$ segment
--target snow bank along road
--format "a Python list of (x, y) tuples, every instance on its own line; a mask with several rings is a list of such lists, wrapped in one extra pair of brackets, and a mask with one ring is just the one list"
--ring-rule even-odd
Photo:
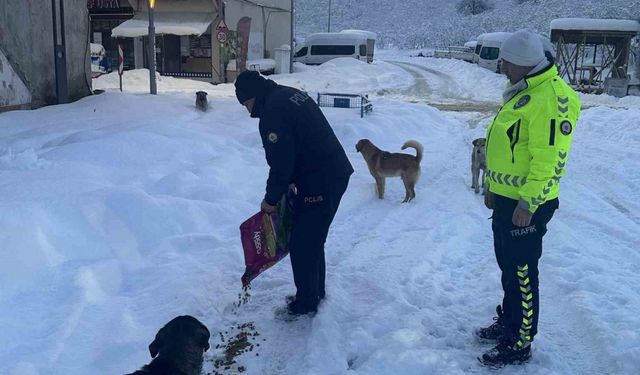
[[(406, 94), (421, 76), (431, 102), (498, 102), (503, 78), (468, 64), (430, 59), (409, 59), (399, 55), (389, 58), (406, 64), (339, 62), (274, 79), (314, 91), (348, 90), (374, 93), (374, 113), (360, 120), (358, 111), (328, 108), (324, 110), (356, 169), (327, 242), (328, 295), (315, 318), (286, 323), (275, 319), (273, 312), (294, 289), (287, 259), (257, 278), (249, 298), (237, 306), (243, 263), (237, 226), (258, 209), (267, 172), (256, 124), (236, 102), (232, 86), (219, 86), (210, 90), (211, 110), (203, 114), (193, 109), (194, 91), (185, 81), (164, 80), (161, 96), (110, 92), (67, 105), (0, 115), (0, 343), (0, 373), (12, 375), (123, 374), (149, 362), (147, 347), (158, 329), (175, 315), (194, 314), (212, 330), (212, 350), (207, 354), (206, 373), (266, 375), (401, 374), (495, 373), (478, 366), (475, 356), (487, 348), (475, 343), (470, 334), (475, 327), (488, 324), (501, 295), (498, 270), (493, 254), (488, 211), (470, 188), (469, 164), (472, 140), (483, 135), (490, 116), (474, 107), (473, 112), (445, 112), (416, 100), (417, 92)], [(530, 364), (503, 370), (505, 374), (636, 374), (640, 372), (640, 303), (637, 268), (640, 263), (640, 167), (639, 104), (635, 100), (606, 98), (607, 104), (585, 110), (576, 129), (573, 150), (562, 185), (561, 207), (550, 224), (541, 263), (541, 318)], [(388, 179), (386, 200), (376, 199), (373, 181), (354, 143), (366, 137), (385, 150), (396, 151), (408, 139), (417, 139), (426, 147), (422, 175), (414, 202), (401, 204), (404, 191), (400, 180)], [(235, 351), (228, 369), (213, 366), (233, 343), (239, 348), (246, 340), (246, 352)], [(133, 87), (132, 91), (143, 92), (144, 81)], [(602, 98), (586, 98), (596, 104)]]

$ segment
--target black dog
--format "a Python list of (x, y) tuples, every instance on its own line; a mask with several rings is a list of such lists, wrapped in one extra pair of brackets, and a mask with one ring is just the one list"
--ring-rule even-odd
[(195, 101), (196, 108), (204, 112), (208, 111), (208, 105), (207, 92), (202, 91), (198, 91), (197, 93), (196, 91), (196, 103)]
[(154, 359), (140, 370), (127, 375), (201, 375), (204, 351), (208, 351), (210, 334), (208, 328), (194, 317), (186, 315), (174, 318), (158, 331), (154, 340), (149, 346), (150, 355)]

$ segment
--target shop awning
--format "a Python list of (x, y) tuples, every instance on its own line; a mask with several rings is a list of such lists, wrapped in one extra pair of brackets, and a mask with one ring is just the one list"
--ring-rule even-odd
[[(156, 12), (154, 15), (155, 34), (190, 35), (202, 35), (216, 18), (215, 13), (184, 12)], [(131, 19), (124, 22), (112, 30), (112, 37), (136, 37), (148, 35), (149, 18), (147, 12), (139, 12)]]

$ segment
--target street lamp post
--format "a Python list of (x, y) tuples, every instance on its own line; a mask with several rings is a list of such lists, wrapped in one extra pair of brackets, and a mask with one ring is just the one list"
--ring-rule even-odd
[(149, 22), (148, 33), (149, 41), (148, 56), (149, 66), (150, 88), (150, 94), (155, 95), (157, 94), (156, 78), (155, 69), (156, 71), (155, 62), (155, 35), (154, 16), (154, 12), (155, 0), (149, 0)]
[(290, 0), (290, 24), (291, 22), (290, 29), (290, 47), (291, 45), (290, 54), (289, 69), (289, 73), (293, 73), (293, 56), (295, 52), (294, 39), (294, 27), (295, 23), (294, 14), (294, 0)]

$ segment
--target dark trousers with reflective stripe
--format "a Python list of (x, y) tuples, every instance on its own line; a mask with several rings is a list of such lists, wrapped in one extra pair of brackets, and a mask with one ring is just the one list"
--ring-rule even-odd
[(532, 218), (530, 226), (522, 228), (513, 225), (512, 220), (513, 212), (519, 202), (496, 194), (492, 225), (496, 259), (502, 273), (501, 279), (504, 295), (502, 306), (504, 323), (507, 331), (505, 337), (510, 344), (517, 343), (522, 346), (528, 345), (536, 334), (539, 315), (538, 263), (542, 253), (542, 240), (547, 230), (547, 224), (551, 219), (558, 206), (558, 198), (546, 202), (538, 208)]
[(310, 196), (305, 196), (303, 192), (299, 192), (295, 199), (292, 229), (289, 248), (294, 280), (297, 289), (296, 302), (311, 309), (315, 309), (320, 298), (324, 298), (325, 292), (325, 258), (324, 247), (330, 226), (338, 209), (342, 196), (346, 190), (349, 180), (348, 176), (339, 180), (332, 186), (327, 188), (324, 192)]

